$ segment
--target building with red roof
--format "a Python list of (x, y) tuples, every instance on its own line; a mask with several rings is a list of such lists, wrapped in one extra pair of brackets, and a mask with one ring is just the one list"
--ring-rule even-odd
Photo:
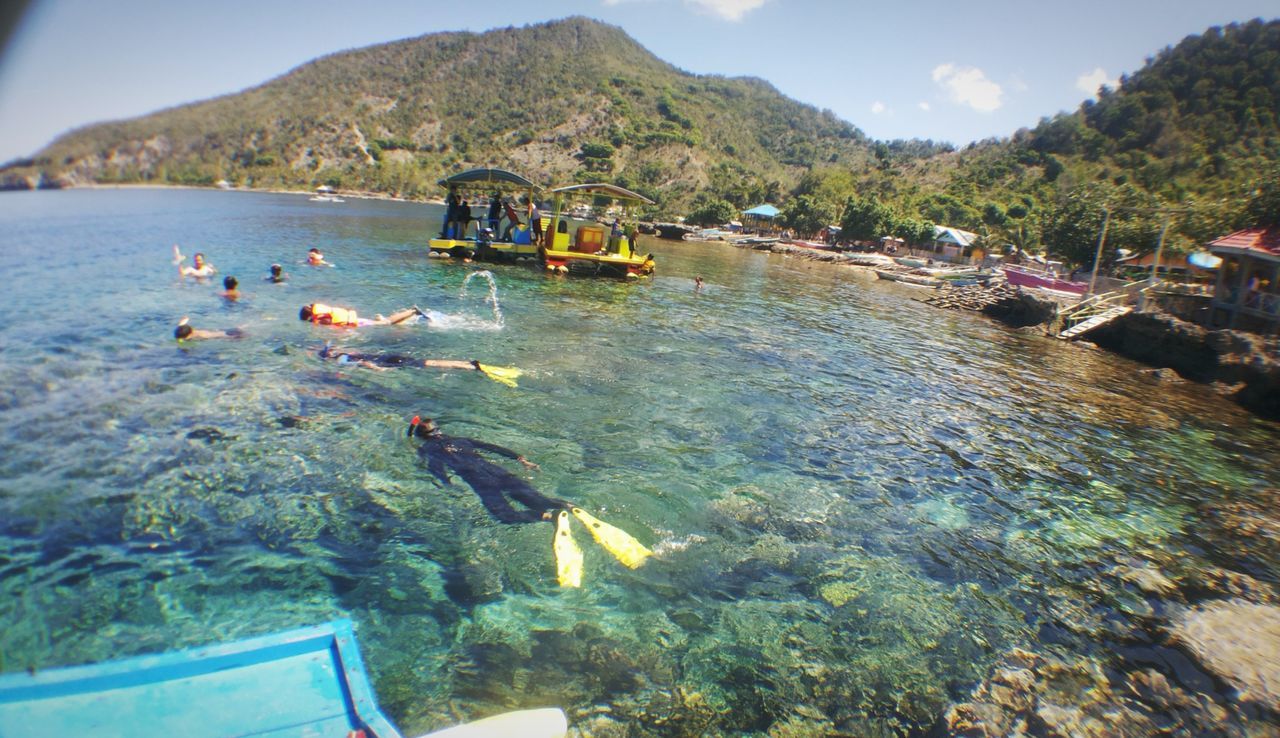
[(1210, 328), (1232, 328), (1272, 334), (1280, 328), (1280, 225), (1240, 230), (1211, 242), (1208, 247), (1211, 252), (1223, 259), (1218, 274), (1210, 317)]

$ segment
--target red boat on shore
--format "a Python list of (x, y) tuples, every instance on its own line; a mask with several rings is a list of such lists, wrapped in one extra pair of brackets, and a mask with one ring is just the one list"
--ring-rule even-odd
[(1088, 289), (1088, 284), (1083, 282), (1074, 282), (1061, 279), (1047, 273), (1041, 273), (1010, 267), (1004, 267), (1003, 271), (1009, 284), (1020, 287), (1044, 289), (1080, 295), (1084, 294)]

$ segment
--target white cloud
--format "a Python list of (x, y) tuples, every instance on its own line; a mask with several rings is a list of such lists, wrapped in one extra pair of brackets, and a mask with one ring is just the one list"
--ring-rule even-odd
[(883, 114), (887, 109), (884, 103), (880, 101), (874, 101), (870, 108), (872, 113), (878, 115)]
[(1115, 90), (1119, 85), (1119, 80), (1110, 78), (1102, 67), (1097, 67), (1092, 71), (1077, 78), (1076, 83), (1076, 88), (1081, 91), (1091, 96), (1096, 95), (1100, 87), (1104, 84)]
[(694, 7), (702, 12), (733, 22), (739, 21), (748, 13), (764, 5), (769, 0), (684, 0), (686, 4)]
[(984, 72), (978, 68), (957, 66), (951, 62), (937, 66), (932, 73), (932, 79), (944, 89), (953, 102), (969, 106), (980, 112), (991, 112), (1003, 106), (1002, 99), (1004, 92), (1000, 85), (986, 78)]
[(926, 101), (922, 101), (918, 103), (919, 109), (925, 112), (929, 112), (931, 109), (931, 105)]

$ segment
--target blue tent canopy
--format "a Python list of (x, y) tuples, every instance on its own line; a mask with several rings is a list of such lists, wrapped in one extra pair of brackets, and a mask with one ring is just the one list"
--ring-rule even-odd
[(763, 204), (742, 212), (744, 215), (755, 216), (767, 218), (772, 218), (777, 217), (780, 213), (779, 209), (772, 205), (768, 204)]

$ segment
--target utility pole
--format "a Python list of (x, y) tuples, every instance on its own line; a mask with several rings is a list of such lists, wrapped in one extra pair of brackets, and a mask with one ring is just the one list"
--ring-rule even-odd
[(1104, 207), (1104, 219), (1099, 240), (1088, 291), (1089, 296), (1093, 296), (1096, 283), (1097, 275), (1104, 246), (1111, 212), (1109, 207)]

